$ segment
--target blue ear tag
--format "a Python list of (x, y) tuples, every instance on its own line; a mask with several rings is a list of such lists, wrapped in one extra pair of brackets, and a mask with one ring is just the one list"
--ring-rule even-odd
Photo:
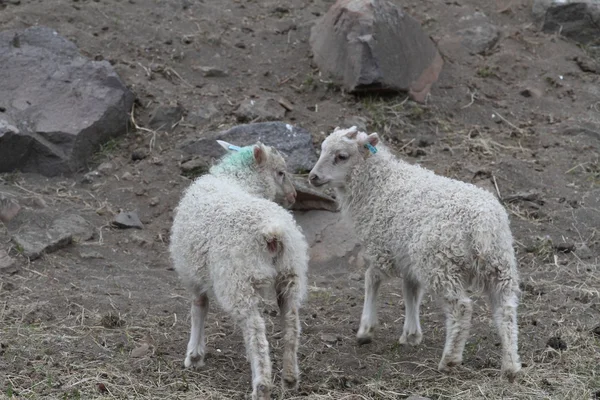
[(228, 148), (229, 150), (238, 151), (238, 153), (241, 149), (240, 147), (233, 145), (229, 145)]
[(370, 143), (366, 143), (364, 146), (373, 154), (377, 153), (377, 149), (372, 145)]

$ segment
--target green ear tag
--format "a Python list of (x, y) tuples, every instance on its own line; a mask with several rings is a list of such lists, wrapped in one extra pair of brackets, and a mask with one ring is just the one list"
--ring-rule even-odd
[(365, 147), (369, 149), (369, 151), (373, 154), (377, 153), (377, 149), (372, 145), (370, 143), (366, 143), (365, 146)]

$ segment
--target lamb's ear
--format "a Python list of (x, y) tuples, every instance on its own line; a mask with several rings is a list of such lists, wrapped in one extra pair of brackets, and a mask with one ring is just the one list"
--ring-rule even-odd
[(253, 150), (254, 158), (257, 165), (261, 165), (265, 163), (267, 159), (267, 151), (265, 147), (261, 142), (256, 142), (258, 143), (254, 145)]
[(374, 132), (367, 136), (367, 141), (370, 145), (376, 147), (379, 142), (379, 140), (378, 133)]
[(240, 147), (229, 143), (225, 141), (221, 140), (216, 140), (218, 144), (226, 150), (229, 151), (239, 151), (240, 149)]
[(346, 133), (345, 136), (350, 139), (355, 139), (358, 133), (358, 128), (355, 126), (353, 126), (349, 128)]

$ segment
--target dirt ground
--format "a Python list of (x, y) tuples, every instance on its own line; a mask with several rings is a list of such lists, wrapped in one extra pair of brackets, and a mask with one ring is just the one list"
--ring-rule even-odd
[[(600, 399), (600, 337), (591, 330), (600, 323), (600, 160), (600, 75), (583, 71), (574, 58), (587, 59), (589, 50), (554, 35), (540, 34), (530, 18), (531, 0), (399, 1), (437, 42), (458, 29), (458, 17), (482, 10), (503, 32), (502, 40), (490, 55), (476, 56), (439, 45), (447, 63), (426, 104), (416, 105), (402, 96), (383, 98), (350, 96), (326, 80), (311, 64), (308, 40), (311, 24), (334, 3), (322, 0), (203, 0), (20, 0), (0, 10), (1, 29), (47, 25), (74, 41), (88, 57), (109, 60), (136, 95), (135, 122), (144, 128), (155, 106), (178, 103), (190, 113), (211, 104), (220, 111), (212, 121), (194, 126), (184, 120), (171, 133), (136, 130), (106, 144), (90, 162), (90, 168), (109, 160), (115, 169), (92, 185), (80, 183), (85, 170), (73, 177), (48, 179), (28, 174), (0, 174), (1, 189), (25, 198), (40, 196), (54, 213), (77, 212), (97, 227), (95, 238), (28, 262), (11, 243), (7, 229), (0, 224), (0, 245), (18, 260), (19, 273), (0, 276), (0, 397), (80, 399), (102, 398), (203, 399), (244, 399), (250, 394), (250, 373), (240, 332), (224, 314), (213, 308), (209, 315), (206, 368), (195, 372), (182, 368), (189, 327), (188, 298), (169, 263), (167, 248), (172, 211), (189, 179), (180, 175), (181, 142), (237, 123), (232, 111), (249, 96), (282, 96), (294, 104), (286, 119), (313, 132), (315, 144), (350, 115), (367, 117), (370, 130), (377, 130), (407, 161), (419, 163), (445, 175), (481, 185), (502, 195), (511, 216), (524, 292), (519, 310), (520, 348), (525, 374), (511, 386), (499, 378), (499, 342), (484, 301), (477, 297), (472, 333), (468, 342), (463, 366), (451, 375), (436, 372), (443, 348), (444, 324), (440, 308), (427, 296), (422, 312), (423, 344), (407, 348), (398, 345), (404, 311), (399, 281), (384, 285), (380, 299), (380, 325), (374, 343), (359, 347), (355, 339), (363, 300), (359, 247), (311, 264), (309, 297), (301, 316), (303, 332), (300, 351), (301, 385), (297, 394), (279, 392), (281, 349), (275, 308), (266, 308), (278, 398), (343, 399), (401, 399), (413, 394), (439, 399)], [(138, 210), (146, 228), (137, 231), (112, 229), (110, 222), (119, 209)], [(323, 250), (335, 241), (336, 228), (310, 239)], [(227, 77), (204, 77), (198, 66), (215, 66), (227, 72)], [(131, 162), (131, 153), (140, 147), (151, 151), (147, 158)], [(310, 212), (302, 219), (311, 223)]]

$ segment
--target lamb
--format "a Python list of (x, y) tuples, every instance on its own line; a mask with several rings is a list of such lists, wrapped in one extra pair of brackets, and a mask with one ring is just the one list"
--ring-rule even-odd
[(284, 345), (282, 378), (284, 389), (296, 388), (299, 377), (297, 354), (300, 330), (299, 309), (305, 297), (308, 263), (308, 246), (303, 234), (290, 213), (271, 200), (283, 197), (293, 204), (296, 193), (287, 173), (285, 161), (278, 151), (260, 143), (240, 148), (230, 145), (231, 152), (210, 169), (209, 173), (195, 180), (185, 191), (177, 208), (172, 228), (170, 252), (175, 269), (192, 296), (191, 317), (191, 331), (184, 364), (186, 368), (204, 366), (205, 342), (204, 327), (209, 304), (209, 297), (213, 297), (241, 328), (252, 373), (252, 399), (269, 399), (272, 386), (269, 347), (260, 305), (270, 290), (275, 292), (282, 319)]
[(473, 185), (437, 175), (419, 166), (406, 163), (394, 157), (385, 145), (381, 144), (377, 133), (367, 134), (352, 127), (348, 129), (337, 128), (324, 140), (319, 160), (309, 174), (309, 182), (315, 186), (329, 185), (334, 188), (341, 203), (343, 214), (351, 218), (359, 238), (365, 246), (365, 253), (369, 266), (365, 274), (365, 297), (360, 325), (357, 337), (359, 344), (370, 343), (377, 320), (376, 299), (381, 280), (395, 276), (402, 276), (405, 307), (405, 318), (403, 332), (399, 340), (401, 344), (418, 345), (422, 339), (419, 312), (421, 300), (427, 288), (441, 301), (446, 315), (446, 342), (438, 369), (445, 372), (462, 363), (465, 344), (469, 334), (473, 307), (466, 291), (469, 287), (483, 290), (487, 297), (502, 344), (502, 373), (512, 383), (521, 369), (517, 348), (518, 342), (517, 312), (519, 291), (517, 266), (507, 212), (492, 194)]

